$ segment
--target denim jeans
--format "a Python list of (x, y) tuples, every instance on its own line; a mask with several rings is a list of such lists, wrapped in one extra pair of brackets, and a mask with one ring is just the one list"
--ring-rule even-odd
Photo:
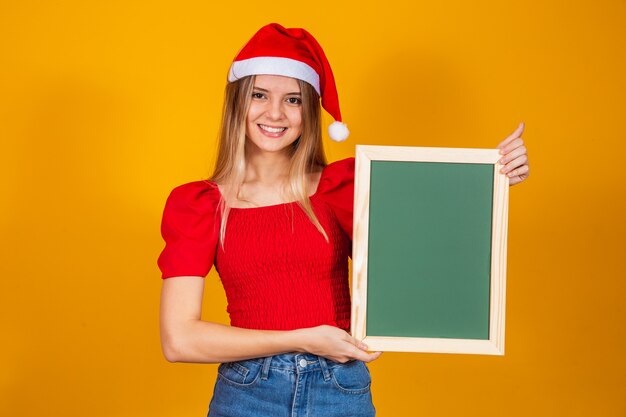
[(375, 415), (370, 389), (371, 379), (369, 371), (363, 362), (355, 360), (343, 364), (308, 353), (299, 354), (290, 353), (268, 357), (221, 364), (218, 369), (218, 376), (209, 408), (208, 417), (320, 417), (347, 416), (370, 417)]

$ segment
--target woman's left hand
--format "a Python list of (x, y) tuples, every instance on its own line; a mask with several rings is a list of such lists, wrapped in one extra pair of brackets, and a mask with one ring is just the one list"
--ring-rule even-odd
[(509, 176), (509, 185), (515, 185), (527, 179), (529, 175), (529, 167), (527, 150), (521, 137), (524, 129), (524, 123), (522, 122), (517, 129), (497, 146), (503, 156), (499, 161), (503, 166), (500, 172)]

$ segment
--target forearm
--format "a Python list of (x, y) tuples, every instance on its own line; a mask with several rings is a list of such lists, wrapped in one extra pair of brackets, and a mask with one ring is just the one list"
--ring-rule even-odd
[(162, 329), (162, 345), (164, 353), (169, 362), (215, 363), (234, 361), (297, 351), (303, 351), (303, 336), (299, 330), (287, 331), (277, 331), (245, 329), (199, 320), (191, 320), (181, 324), (175, 329)]
[(161, 340), (163, 351), (168, 361), (176, 362), (213, 363), (234, 361), (292, 352), (308, 352), (337, 361), (344, 362), (351, 359), (357, 359), (369, 362), (377, 358), (379, 353), (370, 354), (364, 351), (366, 347), (343, 330), (329, 325), (324, 325), (287, 331), (255, 330), (233, 327), (201, 320), (202, 300), (204, 281), (201, 277), (182, 276), (166, 280), (163, 284), (161, 302)]

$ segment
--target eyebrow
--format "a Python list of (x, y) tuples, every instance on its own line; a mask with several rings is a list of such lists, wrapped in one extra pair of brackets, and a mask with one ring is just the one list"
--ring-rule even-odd
[[(254, 85), (253, 89), (256, 90), (263, 92), (269, 92), (269, 90), (259, 87), (255, 86)], [(292, 93), (287, 93), (284, 95), (295, 95), (299, 96), (302, 94), (299, 92), (290, 92)]]

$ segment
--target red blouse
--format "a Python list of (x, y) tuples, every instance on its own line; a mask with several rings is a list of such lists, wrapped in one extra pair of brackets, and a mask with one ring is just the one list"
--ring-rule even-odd
[(165, 206), (161, 231), (166, 244), (158, 260), (163, 278), (182, 276), (206, 276), (214, 263), (219, 274), (226, 293), (231, 325), (245, 328), (275, 330), (288, 330), (326, 324), (348, 330), (350, 326), (350, 299), (348, 279), (348, 257), (351, 253), (354, 176), (354, 157), (330, 164), (324, 168), (316, 192), (310, 198), (313, 209), (329, 238), (328, 243), (296, 203), (288, 203), (252, 208), (230, 208), (223, 248), (219, 243), (220, 217), (218, 206), (221, 196), (216, 184), (209, 181), (198, 181), (179, 186), (172, 191)]

